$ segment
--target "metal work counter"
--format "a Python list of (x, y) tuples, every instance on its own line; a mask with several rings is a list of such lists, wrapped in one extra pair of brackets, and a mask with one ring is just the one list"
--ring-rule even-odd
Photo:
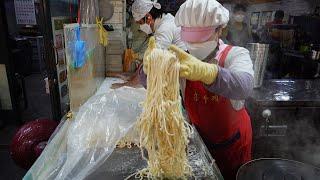
[(246, 101), (246, 106), (251, 118), (253, 133), (253, 154), (254, 158), (282, 158), (291, 159), (315, 165), (319, 165), (320, 159), (315, 156), (315, 152), (319, 152), (320, 142), (320, 80), (278, 80), (266, 80), (261, 88), (254, 89), (252, 96)]
[[(116, 180), (123, 179), (144, 168), (147, 166), (147, 162), (143, 159), (141, 153), (140, 148), (136, 147), (132, 147), (131, 149), (125, 148), (116, 148), (107, 160), (94, 172), (85, 179), (90, 180), (92, 179), (97, 180), (106, 180), (104, 179), (112, 180)], [(194, 133), (190, 139), (188, 147), (188, 154), (189, 162), (193, 170), (193, 175), (194, 175), (191, 179), (197, 179), (224, 180), (215, 162), (195, 128), (194, 129)], [(118, 83), (123, 81), (117, 78), (106, 78), (95, 94), (101, 94), (105, 92), (110, 88), (113, 83)], [(133, 179), (134, 175), (131, 179)]]
[(263, 84), (261, 88), (254, 89), (252, 96), (247, 100), (250, 102), (255, 103), (255, 105), (266, 106), (287, 106), (285, 107), (292, 106), (305, 106), (309, 107), (320, 106), (320, 80), (286, 80), (282, 79), (280, 80), (266, 80)]
[[(147, 163), (142, 157), (141, 153), (140, 148), (136, 147), (132, 147), (131, 149), (125, 148), (116, 148), (110, 156), (101, 166), (85, 179), (90, 180), (92, 179), (97, 180), (115, 180), (124, 179), (129, 176), (133, 174), (146, 167)], [(193, 170), (193, 177), (188, 179), (197, 179), (220, 180), (224, 180), (215, 162), (195, 128), (194, 129), (194, 133), (190, 139), (188, 147), (188, 156), (189, 162)], [(110, 88), (113, 83), (118, 83), (123, 81), (117, 78), (106, 78), (105, 80), (95, 94), (97, 95), (105, 92)], [(133, 177), (129, 179), (134, 179), (134, 175)]]
[[(85, 179), (89, 180), (91, 179), (98, 180), (106, 180), (104, 179), (113, 180), (124, 179), (147, 166), (147, 162), (142, 158), (140, 148), (135, 146), (130, 149), (126, 148), (118, 148), (114, 150), (114, 151), (104, 164), (101, 167)], [(188, 156), (189, 162), (192, 168), (193, 176), (188, 179), (196, 179), (219, 180), (224, 180), (215, 162), (212, 158), (196, 130), (195, 131), (190, 140), (188, 147)], [(133, 175), (131, 179), (135, 179)]]

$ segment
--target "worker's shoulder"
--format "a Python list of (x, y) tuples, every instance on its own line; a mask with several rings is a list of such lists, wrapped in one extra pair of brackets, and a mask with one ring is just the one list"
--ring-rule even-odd
[(249, 50), (243, 47), (237, 46), (232, 46), (232, 47), (229, 54), (232, 56), (233, 55), (248, 54), (249, 56)]
[(226, 63), (231, 65), (231, 64), (235, 63), (237, 64), (245, 62), (249, 62), (251, 63), (250, 53), (249, 52), (246, 48), (237, 46), (233, 46), (229, 53), (228, 54), (226, 58)]
[(230, 68), (236, 71), (246, 72), (253, 76), (253, 66), (249, 51), (246, 48), (237, 46), (233, 46), (226, 58), (225, 68)]
[(161, 24), (156, 31), (159, 32), (173, 32), (177, 30), (178, 29), (180, 29), (180, 27), (177, 27), (174, 20), (174, 16), (173, 16), (170, 14), (165, 14), (163, 18)]

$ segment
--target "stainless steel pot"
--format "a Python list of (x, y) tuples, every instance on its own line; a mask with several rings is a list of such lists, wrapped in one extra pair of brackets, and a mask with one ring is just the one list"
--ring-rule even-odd
[(261, 159), (257, 159), (249, 162), (240, 167), (237, 174), (237, 180), (320, 180), (320, 168), (315, 167), (311, 165), (291, 160), (274, 158), (263, 158)]

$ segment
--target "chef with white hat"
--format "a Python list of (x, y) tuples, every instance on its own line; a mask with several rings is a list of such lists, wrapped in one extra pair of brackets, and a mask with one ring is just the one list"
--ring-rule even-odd
[(140, 26), (140, 30), (144, 32), (149, 35), (149, 34), (153, 34), (156, 40), (156, 44), (159, 48), (166, 49), (172, 44), (173, 44), (182, 49), (186, 50), (184, 43), (181, 39), (180, 34), (180, 27), (177, 27), (174, 22), (175, 18), (169, 13), (165, 13), (161, 8), (161, 4), (156, 1), (148, 0), (135, 0), (132, 6), (132, 12), (134, 19)]
[[(174, 45), (170, 46), (169, 50), (175, 52), (180, 61), (180, 76), (186, 80), (182, 87), (184, 103), (190, 119), (197, 129), (217, 163), (225, 179), (235, 179), (236, 173), (239, 167), (243, 164), (251, 160), (252, 135), (251, 122), (244, 105), (244, 100), (251, 94), (253, 87), (253, 65), (247, 49), (240, 47), (224, 44), (220, 37), (223, 29), (227, 24), (229, 20), (229, 14), (228, 10), (215, 0), (188, 0), (182, 5), (176, 15), (175, 20), (176, 25), (181, 27), (181, 37), (185, 42), (187, 48), (190, 54)], [(156, 46), (149, 41), (149, 50)]]
[(187, 48), (191, 55), (186, 53), (174, 45), (169, 48), (176, 53), (181, 63), (180, 76), (186, 78), (185, 92), (184, 96), (185, 106), (192, 123), (196, 126), (210, 151), (214, 157), (225, 179), (235, 179), (236, 173), (239, 167), (251, 159), (252, 132), (250, 119), (244, 106), (244, 100), (251, 94), (253, 87), (253, 66), (248, 50), (242, 47), (230, 46), (222, 42), (219, 38), (223, 29), (227, 24), (229, 20), (229, 14), (228, 10), (215, 0), (187, 0), (180, 8), (176, 15), (175, 22), (177, 26), (181, 26), (181, 37), (186, 43)]

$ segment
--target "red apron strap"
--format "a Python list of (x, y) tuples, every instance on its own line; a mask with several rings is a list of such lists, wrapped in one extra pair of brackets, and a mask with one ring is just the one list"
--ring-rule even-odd
[(219, 65), (222, 67), (224, 67), (226, 58), (229, 52), (232, 48), (234, 46), (228, 45), (223, 51), (219, 60)]

